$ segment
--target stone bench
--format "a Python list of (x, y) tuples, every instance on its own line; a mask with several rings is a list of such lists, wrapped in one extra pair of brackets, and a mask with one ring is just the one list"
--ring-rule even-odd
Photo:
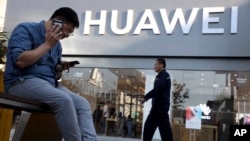
[(54, 116), (50, 109), (46, 104), (39, 102), (22, 98), (3, 93), (0, 93), (0, 108), (12, 109), (14, 110), (21, 111), (20, 117), (17, 123), (17, 125), (15, 129), (15, 132), (13, 136), (12, 141), (61, 141), (62, 137), (55, 121)]

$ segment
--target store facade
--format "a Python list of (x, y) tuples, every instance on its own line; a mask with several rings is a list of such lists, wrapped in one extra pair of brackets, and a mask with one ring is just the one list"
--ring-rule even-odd
[[(65, 73), (61, 82), (77, 93), (87, 98), (90, 102), (93, 110), (99, 105), (102, 106), (105, 101), (111, 101), (114, 112), (113, 118), (120, 112), (126, 116), (131, 115), (135, 122), (135, 127), (133, 137), (140, 138), (143, 124), (150, 108), (150, 101), (143, 105), (137, 100), (151, 89), (155, 74), (153, 67), (156, 57), (165, 57), (167, 61), (167, 69), (171, 75), (172, 81), (172, 107), (170, 113), (176, 141), (183, 141), (190, 136), (190, 131), (196, 131), (195, 140), (202, 140), (202, 136), (207, 135), (208, 140), (218, 140), (228, 141), (228, 127), (232, 124), (239, 124), (242, 117), (244, 117), (243, 124), (246, 124), (250, 113), (250, 91), (248, 87), (250, 78), (250, 39), (250, 33), (249, 0), (188, 0), (160, 0), (156, 1), (140, 0), (134, 1), (130, 0), (124, 1), (107, 0), (103, 1), (94, 0), (90, 1), (86, 0), (39, 1), (27, 0), (18, 1), (7, 1), (4, 22), (4, 30), (11, 32), (18, 23), (26, 21), (36, 21), (47, 20), (55, 9), (64, 6), (69, 6), (76, 10), (80, 19), (80, 28), (74, 31), (74, 36), (62, 41), (63, 47), (63, 56), (65, 60), (79, 60), (81, 64), (71, 69), (69, 73)], [(191, 130), (186, 128), (185, 115), (187, 107), (196, 107), (198, 106), (208, 111), (202, 111), (201, 130)], [(115, 127), (108, 131), (107, 135), (119, 135), (124, 132), (119, 129), (121, 125), (115, 125)], [(158, 130), (153, 138), (160, 139)], [(183, 87), (181, 91), (176, 87)], [(102, 125), (96, 125), (98, 129)]]

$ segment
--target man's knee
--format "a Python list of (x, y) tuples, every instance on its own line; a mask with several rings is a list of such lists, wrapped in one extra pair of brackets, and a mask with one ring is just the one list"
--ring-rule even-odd
[(71, 104), (73, 107), (74, 103), (71, 97), (70, 97), (66, 95), (57, 95), (52, 101), (51, 99), (51, 104), (48, 105), (51, 105), (53, 107), (63, 108), (63, 106), (65, 106), (69, 107)]

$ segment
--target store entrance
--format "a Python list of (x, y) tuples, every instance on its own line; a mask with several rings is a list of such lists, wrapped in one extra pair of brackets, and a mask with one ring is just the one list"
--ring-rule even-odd
[[(250, 72), (222, 71), (202, 71), (168, 70), (172, 80), (171, 99), (171, 108), (169, 112), (171, 119), (175, 141), (184, 141), (195, 138), (196, 141), (203, 141), (205, 137), (207, 141), (229, 141), (229, 129), (230, 125), (241, 124), (249, 124), (250, 110), (250, 89), (249, 84), (250, 76)], [(99, 116), (93, 116), (95, 126), (98, 134), (106, 136), (113, 136), (129, 138), (141, 138), (144, 123), (151, 106), (150, 101), (142, 105), (138, 99), (146, 94), (152, 87), (156, 74), (153, 69), (131, 69), (91, 68), (72, 68), (69, 73), (64, 73), (61, 83), (69, 88), (76, 93), (84, 97), (90, 102), (93, 114)], [(186, 113), (189, 107), (194, 108), (199, 107), (201, 110), (201, 125), (200, 129), (193, 129), (186, 125), (187, 118)], [(109, 115), (104, 125), (100, 116), (103, 114), (94, 114), (95, 109), (100, 108), (101, 113), (104, 109), (105, 103), (110, 101), (109, 110)], [(160, 135), (157, 130), (153, 138), (160, 139)]]

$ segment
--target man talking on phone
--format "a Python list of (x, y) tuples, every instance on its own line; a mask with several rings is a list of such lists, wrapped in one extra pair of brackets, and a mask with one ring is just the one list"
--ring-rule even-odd
[(74, 67), (69, 62), (61, 60), (62, 52), (62, 47), (59, 41), (72, 35), (74, 29), (79, 27), (79, 21), (77, 13), (72, 9), (68, 7), (62, 7), (53, 12), (49, 20), (38, 22), (26, 22), (18, 24), (14, 29), (9, 40), (8, 47), (6, 68), (4, 76), (5, 90), (8, 94), (21, 97), (46, 103), (51, 108), (55, 115), (55, 119), (65, 141), (97, 141), (96, 132), (93, 123), (90, 104), (85, 98), (77, 95), (62, 85), (58, 84), (57, 80), (61, 77), (62, 71), (67, 70), (71, 67)]

